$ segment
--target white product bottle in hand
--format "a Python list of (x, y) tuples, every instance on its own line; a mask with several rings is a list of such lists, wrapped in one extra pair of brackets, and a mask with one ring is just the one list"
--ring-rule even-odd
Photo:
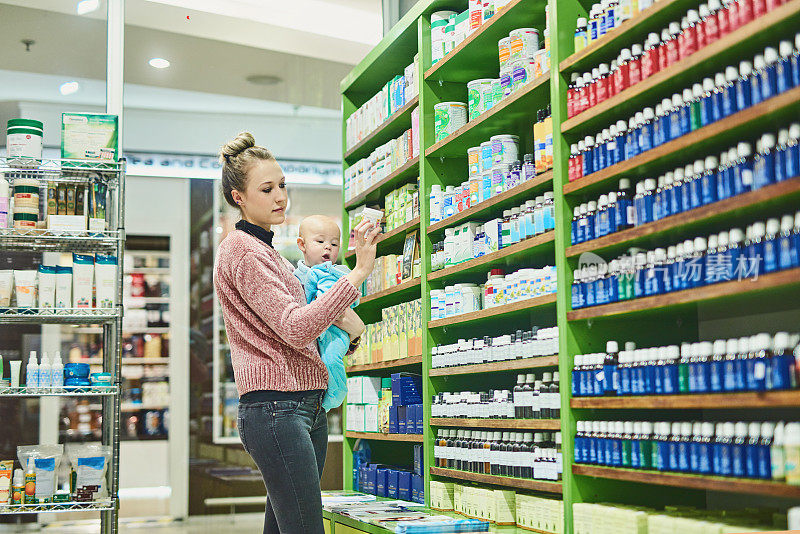
[(39, 392), (44, 393), (50, 392), (52, 389), (51, 383), (52, 377), (52, 367), (46, 352), (43, 352), (39, 366)]
[(26, 368), (26, 387), (33, 392), (37, 391), (39, 386), (39, 368), (35, 351), (31, 351)]
[(64, 366), (61, 357), (60, 351), (57, 351), (54, 357), (51, 370), (52, 376), (51, 381), (51, 385), (54, 391), (58, 392), (63, 389), (64, 381)]

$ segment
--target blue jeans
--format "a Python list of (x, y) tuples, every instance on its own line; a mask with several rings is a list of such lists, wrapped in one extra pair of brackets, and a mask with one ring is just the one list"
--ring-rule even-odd
[(320, 481), (326, 457), (328, 439), (326, 411), (322, 407), (322, 393), (312, 393), (297, 402), (292, 400), (245, 403), (239, 404), (238, 427), (242, 443), (257, 465), (262, 475), (267, 491), (264, 534), (324, 534), (322, 512)]

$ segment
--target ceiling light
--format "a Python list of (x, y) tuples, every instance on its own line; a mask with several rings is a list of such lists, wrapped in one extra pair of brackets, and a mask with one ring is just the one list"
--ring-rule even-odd
[(62, 95), (69, 95), (74, 93), (79, 90), (80, 86), (78, 82), (73, 81), (71, 82), (67, 82), (60, 85), (59, 90)]
[(149, 59), (149, 65), (155, 68), (160, 69), (168, 68), (170, 65), (169, 61), (163, 58), (156, 58), (158, 57)]
[(83, 0), (78, 3), (77, 8), (77, 13), (80, 15), (84, 15), (94, 11), (99, 8), (99, 0)]
[(247, 76), (246, 81), (255, 85), (268, 86), (275, 85), (281, 82), (282, 80), (280, 77), (272, 75), (265, 75), (253, 75)]

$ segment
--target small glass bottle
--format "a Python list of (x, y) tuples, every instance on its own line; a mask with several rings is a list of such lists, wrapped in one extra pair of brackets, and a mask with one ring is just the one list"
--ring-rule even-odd
[(645, 44), (644, 50), (641, 62), (641, 79), (643, 80), (648, 78), (656, 73), (660, 70), (661, 61), (660, 56), (660, 49), (661, 41), (657, 33), (650, 33)]

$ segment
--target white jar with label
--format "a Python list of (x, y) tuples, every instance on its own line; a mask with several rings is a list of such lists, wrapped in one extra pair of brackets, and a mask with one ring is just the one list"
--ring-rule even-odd
[(482, 289), (476, 284), (466, 283), (461, 285), (462, 301), (462, 307), (463, 313), (468, 313), (481, 310), (481, 301)]
[(519, 136), (515, 135), (497, 135), (490, 138), (492, 145), (492, 165), (501, 164), (513, 165), (519, 158)]
[(445, 317), (449, 318), (454, 315), (454, 308), (455, 286), (446, 286), (444, 292), (445, 290)]
[(23, 162), (28, 159), (42, 160), (43, 132), (43, 123), (39, 121), (30, 119), (9, 119), (7, 125), (7, 138), (6, 142), (7, 156), (10, 159), (20, 158)]

